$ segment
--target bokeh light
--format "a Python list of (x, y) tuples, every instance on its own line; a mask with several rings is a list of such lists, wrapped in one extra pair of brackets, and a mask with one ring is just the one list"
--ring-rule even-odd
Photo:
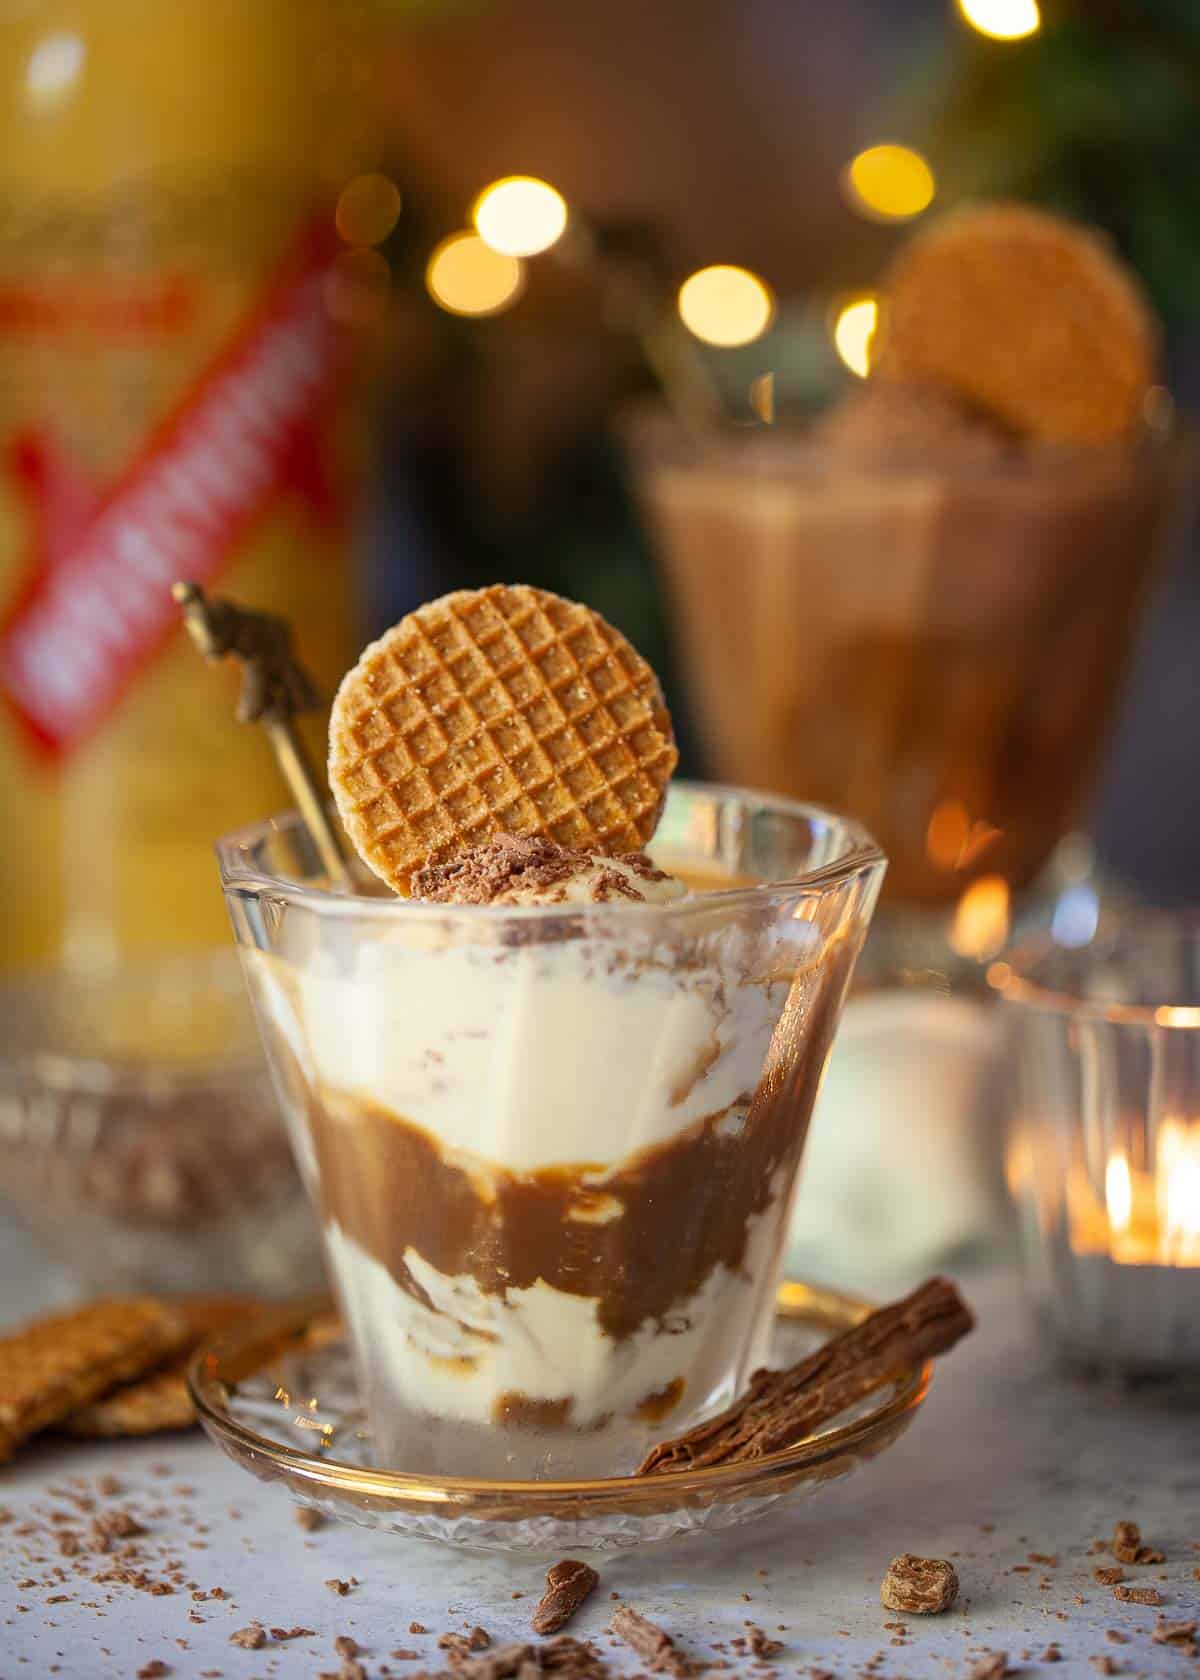
[(339, 252), (325, 278), (323, 296), (330, 316), (343, 325), (359, 327), (367, 325), (380, 317), (388, 300), (391, 282), (390, 266), (382, 253), (369, 247), (357, 246)]
[(34, 47), (26, 66), (25, 79), (26, 91), (32, 103), (43, 108), (55, 106), (63, 102), (78, 80), (86, 59), (86, 46), (82, 37), (69, 31), (48, 35)]
[(426, 268), (426, 285), (431, 296), (440, 307), (452, 313), (467, 316), (486, 316), (500, 312), (516, 301), (523, 287), (524, 274), (522, 265), (515, 257), (494, 251), (476, 232), (462, 231), (444, 238), (432, 253)]
[(856, 208), (874, 218), (886, 221), (901, 221), (920, 215), (934, 199), (935, 183), (932, 169), (919, 152), (899, 144), (880, 144), (864, 150), (852, 159), (846, 169), (844, 179), (848, 194)]
[(478, 234), (493, 251), (512, 257), (528, 257), (547, 250), (562, 236), (567, 224), (567, 206), (561, 195), (549, 184), (533, 177), (513, 175), (493, 183), (480, 194), (472, 207), (471, 219)]
[(775, 420), (775, 374), (769, 370), (751, 382), (749, 394), (750, 406), (755, 414), (764, 424), (771, 425)]
[(685, 326), (701, 341), (720, 347), (734, 347), (749, 344), (761, 336), (771, 324), (775, 310), (774, 296), (766, 283), (748, 270), (730, 265), (714, 265), (695, 272), (681, 286), (678, 296), (679, 314)]
[(872, 295), (863, 295), (842, 302), (833, 319), (832, 334), (835, 347), (844, 364), (857, 376), (865, 378), (869, 372), (872, 344), (879, 322), (879, 307), (877, 298)]
[(358, 246), (374, 246), (384, 241), (394, 228), (401, 211), (401, 196), (397, 186), (385, 175), (373, 172), (360, 175), (348, 182), (339, 195), (335, 215), (336, 228), (341, 239), (348, 244)]
[(1037, 0), (958, 0), (959, 10), (966, 22), (982, 34), (992, 39), (1009, 41), (1027, 38), (1037, 32), (1042, 21)]

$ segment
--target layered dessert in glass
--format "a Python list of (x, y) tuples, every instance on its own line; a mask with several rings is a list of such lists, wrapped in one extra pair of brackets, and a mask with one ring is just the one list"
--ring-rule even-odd
[[(791, 1191), (818, 1082), (882, 876), (882, 857), (862, 828), (817, 810), (720, 789), (673, 786), (650, 856), (504, 830), (438, 840), (437, 856), (408, 873), (408, 898), (384, 894), (364, 871), (350, 892), (330, 891), (298, 818), (286, 818), (222, 842), (221, 867), (244, 965), (302, 1171), (313, 1197), (358, 1366), (379, 1461), (396, 1467), (509, 1478), (629, 1472), (650, 1443), (730, 1401), (764, 1357)], [(395, 741), (371, 750), (394, 768)], [(440, 769), (466, 751), (453, 740)]]
[(884, 281), (880, 350), (869, 375), (816, 420), (729, 429), (698, 438), (661, 410), (636, 416), (629, 429), (630, 463), (664, 578), (689, 689), (712, 774), (832, 805), (868, 824), (889, 855), (888, 901), (933, 908), (954, 903), (976, 876), (999, 874), (1014, 892), (1028, 886), (1085, 807), (1193, 453), (1170, 423), (1149, 307), (1111, 253), (1086, 231), (1016, 206), (985, 206), (948, 216), (914, 238)]

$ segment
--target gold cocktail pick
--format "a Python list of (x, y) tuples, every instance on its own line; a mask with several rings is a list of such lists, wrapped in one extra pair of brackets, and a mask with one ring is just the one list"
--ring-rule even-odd
[(208, 597), (198, 584), (182, 580), (172, 585), (172, 595), (180, 606), (191, 642), (207, 660), (234, 657), (242, 666), (242, 683), (236, 714), (238, 721), (263, 724), (282, 772), (331, 882), (348, 887), (350, 878), (342, 839), (328, 813), (322, 786), (310, 762), (294, 720), (299, 714), (322, 708), (322, 697), (295, 654), (290, 624), (280, 616), (246, 609), (228, 600)]

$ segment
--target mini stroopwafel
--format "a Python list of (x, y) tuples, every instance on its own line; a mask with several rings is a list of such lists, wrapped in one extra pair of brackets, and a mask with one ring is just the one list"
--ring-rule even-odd
[(398, 892), (407, 892), (413, 872), (504, 833), (547, 837), (565, 846), (617, 853), (641, 850), (654, 832), (677, 755), (670, 720), (656, 675), (625, 638), (594, 611), (538, 588), (496, 585), (479, 591), (459, 591), (420, 607), (368, 648), (338, 690), (331, 716), (330, 782), (346, 831), (366, 864)]
[(884, 280), (885, 314), (879, 373), (924, 381), (945, 388), (1027, 436), (1051, 442), (1099, 443), (1131, 434), (1144, 412), (1147, 397), (1158, 376), (1158, 330), (1153, 311), (1136, 280), (1099, 234), (1047, 213), (1018, 204), (996, 203), (962, 208), (930, 224), (904, 246)]

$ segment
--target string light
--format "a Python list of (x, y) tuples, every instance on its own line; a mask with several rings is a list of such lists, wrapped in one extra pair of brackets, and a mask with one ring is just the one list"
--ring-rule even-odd
[(992, 39), (1009, 41), (1027, 38), (1037, 32), (1042, 22), (1038, 0), (957, 0), (959, 11), (966, 22), (980, 33)]
[(348, 182), (339, 195), (335, 213), (335, 224), (340, 238), (350, 246), (373, 246), (382, 243), (392, 232), (401, 212), (401, 195), (394, 183), (385, 175), (375, 172), (360, 175)]
[(920, 153), (908, 147), (896, 144), (881, 144), (862, 151), (850, 161), (844, 175), (844, 186), (856, 208), (874, 218), (889, 222), (905, 220), (918, 215), (929, 206), (935, 195), (935, 180), (930, 166)]
[(770, 425), (775, 422), (775, 373), (768, 371), (751, 382), (749, 394), (750, 406), (759, 419), (765, 424)]
[(567, 206), (561, 194), (544, 181), (529, 176), (511, 176), (492, 183), (477, 198), (471, 212), (471, 219), (478, 234), (493, 251), (512, 257), (527, 257), (546, 251), (560, 239), (567, 225)]
[(869, 372), (872, 344), (879, 322), (879, 307), (877, 297), (867, 294), (846, 301), (841, 304), (833, 321), (832, 334), (834, 345), (844, 364), (857, 376), (865, 378)]
[(721, 347), (734, 347), (749, 344), (761, 336), (771, 324), (775, 310), (774, 296), (764, 281), (746, 269), (730, 265), (714, 265), (695, 272), (685, 280), (678, 294), (679, 315), (687, 329), (704, 342)]
[(435, 302), (450, 313), (475, 317), (496, 314), (513, 304), (523, 290), (524, 274), (522, 265), (515, 257), (494, 251), (477, 233), (462, 230), (442, 240), (432, 253), (426, 268), (426, 286)]

